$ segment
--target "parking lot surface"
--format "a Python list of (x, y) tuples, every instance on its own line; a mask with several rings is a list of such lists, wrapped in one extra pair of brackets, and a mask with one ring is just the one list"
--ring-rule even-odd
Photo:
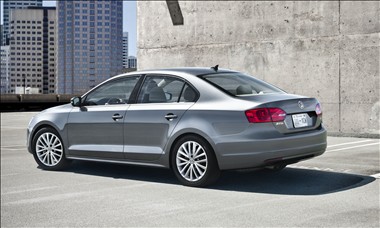
[(295, 164), (278, 173), (254, 170), (224, 171), (218, 183), (207, 188), (193, 188), (180, 185), (170, 170), (163, 169), (78, 161), (73, 162), (69, 170), (57, 172), (41, 170), (26, 149), (26, 128), (29, 120), (36, 113), (1, 113), (1, 227), (28, 226), (55, 226), (95, 227), (102, 226), (200, 226), (245, 227), (260, 226), (295, 227), (379, 227), (380, 206), (379, 201), (379, 139), (328, 137), (328, 147), (326, 153), (316, 158)]

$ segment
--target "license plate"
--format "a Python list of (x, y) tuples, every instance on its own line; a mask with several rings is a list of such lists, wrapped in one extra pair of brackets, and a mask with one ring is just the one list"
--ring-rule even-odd
[(308, 114), (304, 113), (302, 114), (298, 114), (292, 115), (292, 117), (294, 125), (295, 128), (299, 128), (308, 126), (307, 115)]

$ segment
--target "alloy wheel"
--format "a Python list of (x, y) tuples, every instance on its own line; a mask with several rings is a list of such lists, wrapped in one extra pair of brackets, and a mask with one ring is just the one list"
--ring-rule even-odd
[(62, 158), (63, 154), (63, 147), (61, 142), (59, 138), (54, 134), (49, 132), (45, 132), (38, 137), (36, 144), (36, 149), (35, 147), (36, 154), (41, 163), (47, 166), (54, 166), (58, 164)]
[(177, 152), (176, 159), (176, 165), (179, 172), (182, 177), (188, 181), (195, 182), (201, 179), (205, 174), (207, 170), (208, 166), (208, 162), (207, 155), (203, 147), (198, 143), (194, 141), (187, 141), (182, 144), (179, 148)]

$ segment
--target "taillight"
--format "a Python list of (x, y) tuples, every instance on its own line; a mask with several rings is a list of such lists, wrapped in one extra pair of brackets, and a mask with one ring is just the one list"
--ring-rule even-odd
[(322, 114), (322, 112), (321, 105), (318, 103), (315, 108), (315, 111), (318, 116), (321, 116)]
[(278, 108), (269, 108), (269, 109), (271, 116), (272, 122), (279, 122), (284, 120), (286, 116), (285, 110), (284, 112), (282, 109)]
[(245, 111), (246, 116), (249, 122), (252, 123), (275, 122), (279, 122), (284, 120), (286, 116), (286, 112), (279, 108), (256, 108), (258, 109), (254, 109)]

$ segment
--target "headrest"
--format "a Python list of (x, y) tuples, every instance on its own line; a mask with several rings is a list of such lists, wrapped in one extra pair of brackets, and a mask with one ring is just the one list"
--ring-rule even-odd
[(149, 102), (154, 103), (160, 103), (168, 101), (166, 99), (165, 93), (161, 87), (154, 87), (154, 89), (153, 87), (149, 93)]
[(252, 94), (252, 88), (248, 85), (239, 85), (236, 90), (236, 94), (239, 95), (248, 94)]

